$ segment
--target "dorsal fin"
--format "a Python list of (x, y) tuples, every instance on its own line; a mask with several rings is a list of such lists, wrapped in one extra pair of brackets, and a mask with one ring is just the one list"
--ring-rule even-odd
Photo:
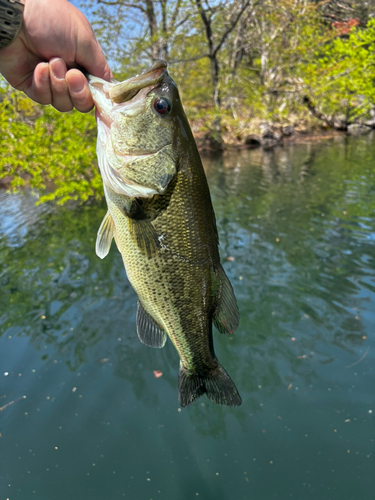
[(137, 333), (139, 338), (141, 342), (150, 347), (158, 348), (162, 348), (165, 344), (167, 339), (167, 335), (165, 331), (159, 327), (156, 323), (151, 317), (144, 309), (140, 302), (138, 300), (136, 321), (137, 327)]

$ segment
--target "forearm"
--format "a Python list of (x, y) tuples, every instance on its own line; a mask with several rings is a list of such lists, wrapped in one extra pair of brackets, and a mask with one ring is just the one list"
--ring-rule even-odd
[(22, 24), (22, 19), (24, 7), (24, 0), (20, 1), (12, 0), (0, 0), (0, 49), (4, 48), (8, 46), (14, 41), (18, 34)]

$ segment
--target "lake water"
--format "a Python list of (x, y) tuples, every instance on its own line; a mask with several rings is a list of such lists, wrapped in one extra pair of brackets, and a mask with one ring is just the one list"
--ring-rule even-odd
[[(204, 396), (188, 408), (180, 409), (177, 398), (178, 356), (170, 341), (160, 351), (140, 344), (135, 331), (136, 296), (128, 282), (116, 246), (103, 261), (96, 257), (94, 249), (97, 230), (106, 211), (105, 206), (89, 206), (75, 209), (34, 206), (34, 197), (0, 193), (0, 500), (189, 500), (265, 500), (274, 499), (365, 500), (374, 498), (375, 484), (375, 142), (370, 136), (357, 139), (336, 139), (317, 144), (291, 146), (270, 151), (241, 151), (204, 159), (218, 224), (222, 261), (237, 296), (241, 318), (240, 327), (232, 337), (213, 332), (217, 356), (235, 382), (244, 401), (240, 408), (226, 408), (214, 404)], [(155, 379), (154, 370), (164, 374)]]

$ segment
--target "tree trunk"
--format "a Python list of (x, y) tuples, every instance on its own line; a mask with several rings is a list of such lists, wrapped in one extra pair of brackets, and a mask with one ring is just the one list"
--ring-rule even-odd
[(160, 58), (167, 61), (168, 59), (168, 37), (167, 16), (167, 0), (161, 0), (162, 20), (162, 31), (163, 29), (162, 36), (160, 42)]
[(149, 28), (150, 32), (151, 44), (152, 58), (155, 62), (155, 60), (159, 59), (159, 48), (157, 40), (157, 31), (158, 33), (157, 25), (157, 21), (154, 9), (152, 0), (146, 0), (146, 13), (148, 20)]
[(211, 71), (212, 91), (213, 103), (215, 108), (220, 108), (221, 104), (220, 92), (219, 87), (219, 65), (216, 56), (209, 56), (211, 65)]

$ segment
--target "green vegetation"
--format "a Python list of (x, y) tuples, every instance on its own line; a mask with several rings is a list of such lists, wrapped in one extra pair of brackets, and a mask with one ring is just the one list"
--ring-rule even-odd
[(59, 113), (49, 106), (45, 107), (38, 106), (18, 92), (2, 91), (0, 106), (0, 128), (1, 132), (0, 147), (0, 179), (11, 180), (11, 186), (16, 189), (26, 184), (42, 193), (40, 202), (56, 199), (62, 204), (71, 199), (85, 201), (90, 197), (100, 197), (102, 189), (100, 175), (96, 165), (95, 145), (96, 129), (95, 118), (91, 115), (83, 115), (77, 112), (66, 114)]
[[(235, 0), (210, 4), (201, 0), (129, 0), (92, 0), (83, 4), (117, 78), (124, 79), (145, 68), (158, 57), (168, 60), (171, 74), (178, 84), (185, 108), (194, 132), (201, 144), (242, 143), (247, 136), (266, 129), (281, 133), (288, 125), (299, 131), (321, 127), (346, 131), (350, 125), (356, 124), (369, 129), (375, 127), (375, 44), (375, 21), (372, 17), (372, 2), (330, 0), (323, 2), (304, 0)], [(74, 112), (63, 115), (47, 107), (36, 105), (4, 86), (0, 90), (0, 181), (10, 179), (13, 189), (27, 184), (41, 192), (41, 201), (57, 199), (60, 204), (70, 199), (85, 201), (89, 198), (101, 196), (101, 182), (95, 159), (95, 122), (92, 114), (84, 115)]]

